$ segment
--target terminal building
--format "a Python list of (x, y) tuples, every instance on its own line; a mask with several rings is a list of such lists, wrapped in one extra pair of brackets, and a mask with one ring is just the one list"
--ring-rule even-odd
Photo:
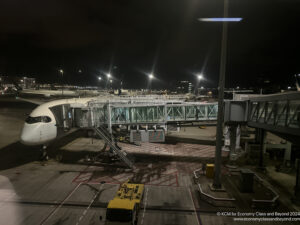
[(194, 84), (193, 86), (192, 82), (185, 80), (181, 80), (183, 81), (179, 81), (176, 86), (176, 89), (177, 93), (185, 94), (188, 93), (193, 93), (194, 88)]
[(22, 89), (28, 89), (35, 88), (36, 84), (36, 79), (34, 78), (29, 77), (25, 77), (7, 76), (0, 76), (0, 86), (4, 88), (7, 87), (9, 88), (14, 87), (18, 87)]

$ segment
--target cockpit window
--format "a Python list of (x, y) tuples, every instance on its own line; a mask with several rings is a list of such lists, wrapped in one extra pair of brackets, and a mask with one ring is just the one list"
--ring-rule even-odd
[(46, 123), (51, 122), (51, 118), (47, 116), (32, 117), (30, 115), (25, 121), (27, 122), (25, 123), (32, 124), (40, 122)]

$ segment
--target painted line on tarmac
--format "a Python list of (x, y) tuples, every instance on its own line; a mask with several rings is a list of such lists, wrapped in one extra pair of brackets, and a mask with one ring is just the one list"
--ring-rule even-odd
[(148, 192), (149, 188), (147, 188), (145, 196), (145, 202), (143, 210), (142, 220), (141, 221), (141, 225), (143, 224), (144, 220), (145, 213), (147, 204)]
[(96, 192), (93, 198), (88, 206), (83, 212), (76, 224), (77, 225), (79, 225), (80, 222), (86, 214), (89, 209), (94, 202), (96, 198), (99, 194), (102, 186), (104, 184), (100, 184), (100, 186), (97, 193)]
[[(51, 218), (57, 211), (59, 209), (63, 206), (63, 205), (72, 195), (79, 187), (82, 183), (78, 183), (76, 187), (75, 185), (75, 187), (58, 206), (49, 214), (48, 215), (40, 224), (41, 225), (45, 224), (45, 222)], [(89, 167), (88, 165), (84, 170), (79, 173), (81, 173), (85, 172)]]
[(198, 224), (199, 225), (201, 225), (200, 219), (199, 219), (196, 208), (192, 194), (190, 187), (189, 189), (190, 197), (194, 207), (194, 211)]
[(82, 184), (80, 183), (71, 191), (72, 192), (68, 194), (70, 195), (67, 195), (65, 199), (49, 214), (40, 224), (42, 225), (43, 224), (53, 216), (59, 208), (63, 207), (62, 206), (71, 196), (79, 187)]

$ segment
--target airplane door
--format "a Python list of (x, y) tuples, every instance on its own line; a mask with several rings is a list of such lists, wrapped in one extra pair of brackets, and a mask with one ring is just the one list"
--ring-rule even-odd
[(63, 121), (63, 126), (65, 130), (69, 130), (72, 126), (73, 117), (72, 108), (70, 108), (70, 105), (62, 105)]
[(72, 112), (72, 108), (70, 108), (70, 105), (66, 104), (64, 105), (58, 105), (50, 108), (55, 117), (56, 121), (57, 132), (58, 136), (62, 135), (64, 133), (69, 130), (72, 126), (73, 117)]

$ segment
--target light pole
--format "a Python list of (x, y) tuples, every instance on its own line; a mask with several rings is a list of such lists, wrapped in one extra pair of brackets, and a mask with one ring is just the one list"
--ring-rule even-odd
[(100, 90), (100, 85), (102, 78), (101, 76), (98, 77), (99, 84), (99, 88)]
[(114, 89), (112, 87), (113, 80), (112, 79), (108, 80), (110, 81), (110, 89)]
[(151, 93), (151, 84), (152, 80), (154, 77), (155, 76), (151, 73), (152, 74), (148, 74), (149, 81), (148, 88)]
[(59, 72), (62, 76), (62, 97), (64, 95), (63, 90), (63, 77), (64, 73), (63, 69), (59, 69)]
[[(218, 106), (217, 125), (216, 138), (215, 161), (215, 168), (213, 186), (214, 188), (219, 189), (222, 187), (221, 180), (221, 168), (222, 146), (223, 131), (224, 103), (224, 97), (225, 75), (226, 68), (227, 46), (227, 36), (228, 24), (227, 22), (223, 22), (222, 28), (222, 32), (221, 53), (219, 78), (218, 97)], [(228, 0), (224, 0), (224, 18), (228, 18)]]
[(198, 74), (197, 77), (197, 85), (195, 87), (195, 95), (199, 95), (199, 91), (198, 88), (201, 80), (204, 78), (202, 74)]
[(107, 79), (105, 88), (107, 89), (109, 83), (110, 77), (111, 79), (111, 74), (109, 73), (106, 74)]
[(222, 187), (221, 182), (221, 162), (222, 148), (223, 126), (224, 110), (223, 106), (224, 98), (225, 73), (226, 68), (227, 46), (227, 38), (228, 22), (240, 22), (243, 18), (228, 18), (228, 0), (224, 0), (224, 9), (223, 13), (224, 17), (222, 18), (202, 18), (198, 20), (205, 22), (222, 22), (222, 31), (221, 54), (221, 58), (219, 76), (218, 99), (218, 106), (217, 127), (216, 138), (215, 161), (215, 166), (213, 186), (215, 189), (219, 189)]

